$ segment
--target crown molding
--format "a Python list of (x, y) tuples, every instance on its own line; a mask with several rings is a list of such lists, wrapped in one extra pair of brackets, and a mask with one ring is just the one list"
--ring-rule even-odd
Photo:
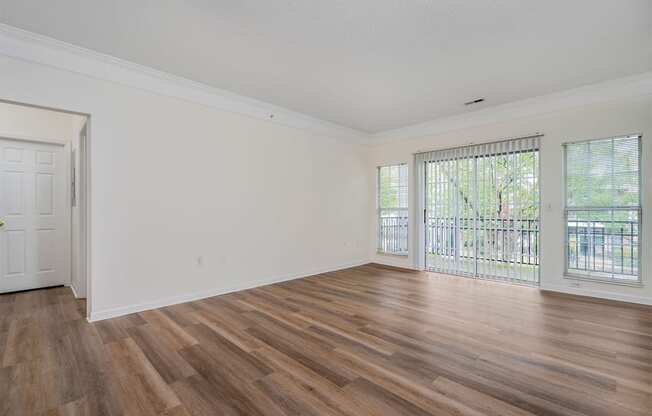
[(373, 145), (406, 139), (412, 139), (440, 134), (450, 131), (506, 121), (512, 119), (538, 115), (562, 110), (570, 108), (590, 105), (614, 100), (630, 98), (652, 94), (652, 71), (641, 74), (602, 82), (550, 94), (517, 101), (491, 107), (476, 111), (432, 120), (427, 122), (385, 131), (371, 135), (368, 143)]
[(373, 145), (404, 139), (418, 138), (476, 126), (494, 123), (608, 101), (652, 94), (652, 71), (637, 75), (584, 86), (568, 90), (485, 108), (481, 110), (435, 119), (427, 122), (371, 134), (271, 104), (127, 61), (5, 24), (0, 23), (0, 54), (26, 61), (33, 62), (103, 80), (203, 105), (225, 111), (244, 115), (269, 122), (308, 131), (319, 136)]
[(326, 121), (278, 106), (220, 89), (201, 83), (64, 42), (5, 24), (0, 23), (0, 54), (26, 61), (33, 62), (103, 80), (108, 81), (162, 95), (200, 104), (220, 110), (244, 115), (277, 124), (309, 131), (320, 136), (364, 142), (370, 137), (367, 133)]

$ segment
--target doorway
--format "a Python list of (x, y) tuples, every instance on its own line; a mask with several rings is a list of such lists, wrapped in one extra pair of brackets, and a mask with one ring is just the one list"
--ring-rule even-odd
[(417, 155), (417, 161), (422, 175), (424, 212), (424, 268), (431, 271), (516, 283), (537, 285), (539, 281), (539, 136), (431, 152)]
[(63, 285), (70, 286), (77, 299), (86, 298), (88, 293), (87, 252), (87, 185), (88, 115), (0, 100), (0, 294)]

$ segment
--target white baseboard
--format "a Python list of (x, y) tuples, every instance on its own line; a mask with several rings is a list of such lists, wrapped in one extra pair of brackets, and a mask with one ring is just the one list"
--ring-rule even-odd
[(402, 256), (398, 256), (390, 254), (386, 254), (378, 253), (370, 260), (373, 263), (394, 267), (413, 270), (420, 270), (414, 266), (406, 257)]
[(75, 298), (78, 299), (80, 298), (73, 284), (70, 284), (69, 286), (71, 289)]
[(313, 271), (305, 273), (287, 275), (261, 279), (242, 286), (226, 288), (218, 288), (169, 297), (142, 303), (114, 308), (97, 311), (91, 311), (88, 321), (93, 322), (158, 308), (192, 301), (253, 288), (282, 282), (311, 276), (359, 266), (369, 263), (369, 260), (365, 260), (356, 262)]
[(86, 297), (86, 295), (81, 293), (80, 292), (79, 290), (75, 288), (74, 284), (70, 283), (72, 284), (68, 285), (71, 289), (75, 298), (78, 299), (85, 299)]
[(554, 285), (546, 285), (539, 288), (542, 290), (570, 294), (575, 295), (619, 301), (647, 305), (652, 305), (652, 298), (639, 296), (616, 293), (606, 291), (592, 290)]

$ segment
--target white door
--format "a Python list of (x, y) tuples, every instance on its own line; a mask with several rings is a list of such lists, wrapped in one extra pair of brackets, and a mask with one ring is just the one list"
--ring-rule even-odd
[(5, 221), (4, 227), (0, 228), (0, 293), (5, 292), (66, 284), (70, 282), (70, 235), (69, 231), (70, 209), (67, 198), (67, 167), (68, 159), (62, 145), (46, 144), (0, 139), (0, 218)]

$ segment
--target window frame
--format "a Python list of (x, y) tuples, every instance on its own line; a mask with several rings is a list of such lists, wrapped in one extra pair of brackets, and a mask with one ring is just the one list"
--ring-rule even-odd
[[(562, 164), (563, 176), (563, 222), (564, 244), (562, 248), (564, 261), (564, 278), (572, 280), (582, 280), (617, 285), (639, 287), (643, 286), (643, 280), (644, 270), (643, 257), (645, 241), (643, 225), (644, 177), (643, 173), (644, 165), (643, 133), (638, 133), (617, 135), (601, 138), (587, 139), (565, 142), (562, 145), (563, 160)], [(591, 206), (575, 207), (568, 207), (568, 166), (567, 149), (569, 145), (575, 145), (604, 140), (615, 139), (626, 137), (638, 137), (638, 159), (639, 167), (638, 174), (639, 178), (638, 185), (639, 202), (638, 206), (630, 206), (592, 207)], [(586, 274), (574, 273), (569, 266), (569, 258), (568, 247), (569, 243), (568, 224), (569, 213), (574, 212), (588, 211), (605, 212), (618, 210), (637, 211), (638, 215), (638, 239), (637, 280), (614, 277), (613, 273), (611, 278), (594, 275), (595, 271)]]
[[(407, 162), (398, 162), (376, 166), (376, 253), (378, 254), (403, 257), (408, 257), (410, 248), (410, 234), (409, 230), (410, 218), (409, 184), (410, 184), (409, 166)], [(390, 168), (393, 167), (405, 167), (407, 180), (406, 193), (406, 208), (384, 208), (387, 209), (405, 209), (407, 221), (406, 228), (406, 248), (405, 252), (389, 251), (381, 249), (380, 239), (381, 233), (381, 212), (382, 208), (380, 203), (381, 193), (381, 175), (380, 173), (382, 168)]]

